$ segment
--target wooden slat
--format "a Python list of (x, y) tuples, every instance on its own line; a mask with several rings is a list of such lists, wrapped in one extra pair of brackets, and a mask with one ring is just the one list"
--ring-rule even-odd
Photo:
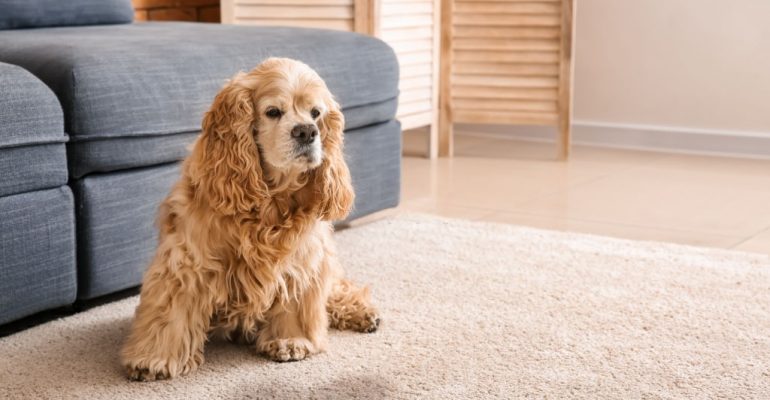
[(236, 18), (280, 19), (312, 19), (316, 20), (325, 19), (353, 19), (353, 7), (339, 6), (270, 6), (252, 5), (254, 6), (241, 6), (237, 8), (235, 14)]
[(559, 51), (559, 41), (555, 39), (501, 39), (479, 38), (459, 38), (455, 37), (453, 42), (455, 50), (488, 50), (511, 51), (527, 50), (538, 51), (544, 50), (553, 51)]
[(427, 52), (420, 52), (416, 53), (412, 53), (396, 54), (399, 61), (400, 67), (422, 64), (431, 63), (432, 59), (431, 54)]
[(531, 77), (509, 76), (477, 75), (462, 75), (454, 74), (452, 77), (452, 82), (457, 85), (476, 86), (503, 87), (528, 88), (557, 88), (558, 84), (558, 78), (554, 77)]
[(331, 6), (335, 5), (348, 6), (353, 6), (353, 0), (229, 0), (237, 5), (252, 5), (256, 4), (263, 5), (288, 5), (311, 6), (326, 5)]
[(399, 95), (399, 102), (411, 102), (423, 100), (430, 100), (432, 96), (431, 95), (431, 88), (420, 88), (419, 89), (407, 90), (402, 91)]
[(398, 115), (397, 118), (401, 123), (402, 130), (406, 130), (423, 127), (432, 124), (433, 116), (433, 112), (425, 112), (421, 113), (408, 115)]
[(494, 26), (549, 26), (558, 27), (560, 24), (560, 15), (543, 15), (493, 14), (456, 14), (453, 18), (454, 24), (459, 25)]
[[(483, 0), (484, 2), (489, 3), (530, 3), (534, 2), (543, 3), (558, 3), (562, 0)], [(468, 2), (473, 1), (475, 0), (458, 0)]]
[(479, 98), (502, 99), (520, 99), (543, 100), (551, 100), (556, 101), (558, 97), (558, 93), (557, 89), (527, 88), (503, 88), (489, 87), (469, 86), (455, 85), (452, 90), (453, 96), (457, 98)]
[(426, 14), (432, 14), (433, 10), (432, 1), (428, 0), (426, 1), (413, 2), (389, 1), (383, 1), (381, 5), (381, 15), (386, 17), (390, 16), (403, 15)]
[(307, 19), (301, 20), (279, 19), (261, 19), (237, 18), (234, 23), (244, 25), (278, 26), (293, 26), (319, 28), (352, 31), (354, 27), (353, 25), (353, 21), (348, 19), (334, 20), (329, 19), (323, 20), (315, 20)]
[(417, 26), (419, 27), (403, 28), (390, 28), (381, 30), (380, 38), (389, 43), (393, 41), (411, 40), (428, 39), (432, 38), (433, 33), (431, 26)]
[(413, 40), (395, 41), (387, 42), (397, 53), (406, 53), (418, 51), (430, 51), (433, 46), (432, 40), (430, 38), (426, 39)]
[(383, 17), (381, 23), (381, 27), (383, 30), (395, 28), (403, 28), (425, 26), (432, 26), (432, 14), (418, 14), (416, 15), (397, 16), (387, 17)]
[(474, 62), (458, 62), (453, 65), (453, 71), (458, 74), (503, 75), (532, 76), (559, 76), (559, 68), (557, 64), (530, 64), (508, 63)]
[(400, 102), (398, 106), (398, 115), (406, 115), (418, 113), (429, 112), (432, 108), (432, 103), (430, 99), (426, 100), (422, 100), (411, 102)]
[(496, 51), (481, 51), (459, 50), (454, 52), (453, 51), (455, 60), (460, 61), (466, 61), (475, 62), (479, 61), (496, 62), (531, 63), (558, 63), (559, 59), (559, 53), (554, 51), (531, 52), (519, 51), (500, 52)]
[(560, 31), (558, 27), (520, 27), (498, 26), (494, 27), (476, 26), (456, 26), (454, 29), (454, 38), (496, 38), (519, 39), (558, 39), (560, 35)]
[(523, 112), (530, 111), (557, 113), (557, 107), (556, 101), (515, 100), (505, 99), (485, 99), (463, 98), (454, 97), (453, 102), (455, 109), (474, 110), (509, 111), (519, 111)]
[(417, 77), (430, 77), (432, 73), (432, 66), (429, 62), (425, 64), (419, 64), (415, 65), (403, 66), (400, 71), (400, 75), (401, 79)]
[(463, 110), (455, 109), (453, 112), (453, 121), (456, 123), (479, 123), (502, 124), (529, 125), (554, 125), (557, 121), (557, 115), (554, 113), (545, 113), (541, 114), (532, 112), (515, 112), (483, 111)]
[(426, 77), (404, 78), (400, 78), (399, 86), (399, 90), (404, 91), (413, 89), (424, 88), (431, 88), (432, 82), (430, 76)]
[(552, 2), (509, 2), (505, 3), (501, 2), (473, 1), (457, 1), (455, 5), (455, 12), (459, 14), (467, 13), (476, 14), (559, 14), (560, 10), (560, 4)]

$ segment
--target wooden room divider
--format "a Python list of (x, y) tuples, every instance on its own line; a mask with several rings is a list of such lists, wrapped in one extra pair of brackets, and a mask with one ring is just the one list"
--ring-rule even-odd
[(397, 116), (405, 130), (430, 126), (429, 157), (453, 155), (453, 123), (544, 125), (558, 125), (558, 155), (565, 159), (569, 153), (571, 107), (572, 41), (574, 0), (222, 0), (222, 23), (303, 26), (353, 31), (379, 37), (393, 47), (399, 60), (401, 72), (399, 105)]
[(570, 138), (572, 69), (572, 46), (574, 9), (572, 0), (442, 0), (442, 15), (439, 152), (440, 156), (451, 156), (453, 152), (453, 123), (535, 125), (554, 125), (558, 127), (557, 151), (559, 158), (565, 159), (569, 156)]

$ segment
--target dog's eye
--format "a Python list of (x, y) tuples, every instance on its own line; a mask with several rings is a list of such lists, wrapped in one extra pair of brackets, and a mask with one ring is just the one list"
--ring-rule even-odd
[(280, 118), (282, 115), (282, 111), (277, 108), (272, 107), (274, 108), (269, 108), (265, 113), (266, 116), (273, 119)]
[(311, 111), (311, 115), (313, 119), (318, 118), (320, 116), (320, 112), (317, 108), (313, 108)]

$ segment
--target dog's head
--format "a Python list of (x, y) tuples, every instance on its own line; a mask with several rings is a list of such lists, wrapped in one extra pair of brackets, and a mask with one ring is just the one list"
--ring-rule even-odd
[(193, 154), (200, 179), (199, 184), (207, 196), (212, 207), (225, 214), (245, 213), (257, 210), (263, 202), (280, 192), (295, 191), (312, 185), (311, 196), (305, 196), (305, 201), (317, 203), (316, 211), (325, 219), (340, 219), (346, 216), (352, 204), (353, 196), (349, 173), (342, 154), (344, 119), (337, 103), (319, 75), (307, 65), (294, 60), (282, 58), (270, 58), (248, 73), (238, 73), (219, 93), (203, 120), (203, 132)]

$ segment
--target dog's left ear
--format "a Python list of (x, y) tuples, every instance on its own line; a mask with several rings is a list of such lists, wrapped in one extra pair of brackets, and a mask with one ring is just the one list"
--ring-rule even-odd
[(326, 100), (327, 112), (321, 121), (319, 127), (324, 154), (323, 163), (315, 170), (315, 195), (320, 199), (319, 208), (319, 216), (324, 220), (334, 221), (346, 218), (351, 210), (355, 198), (349, 170), (344, 160), (343, 147), (343, 141), (344, 117), (337, 102), (330, 98)]

